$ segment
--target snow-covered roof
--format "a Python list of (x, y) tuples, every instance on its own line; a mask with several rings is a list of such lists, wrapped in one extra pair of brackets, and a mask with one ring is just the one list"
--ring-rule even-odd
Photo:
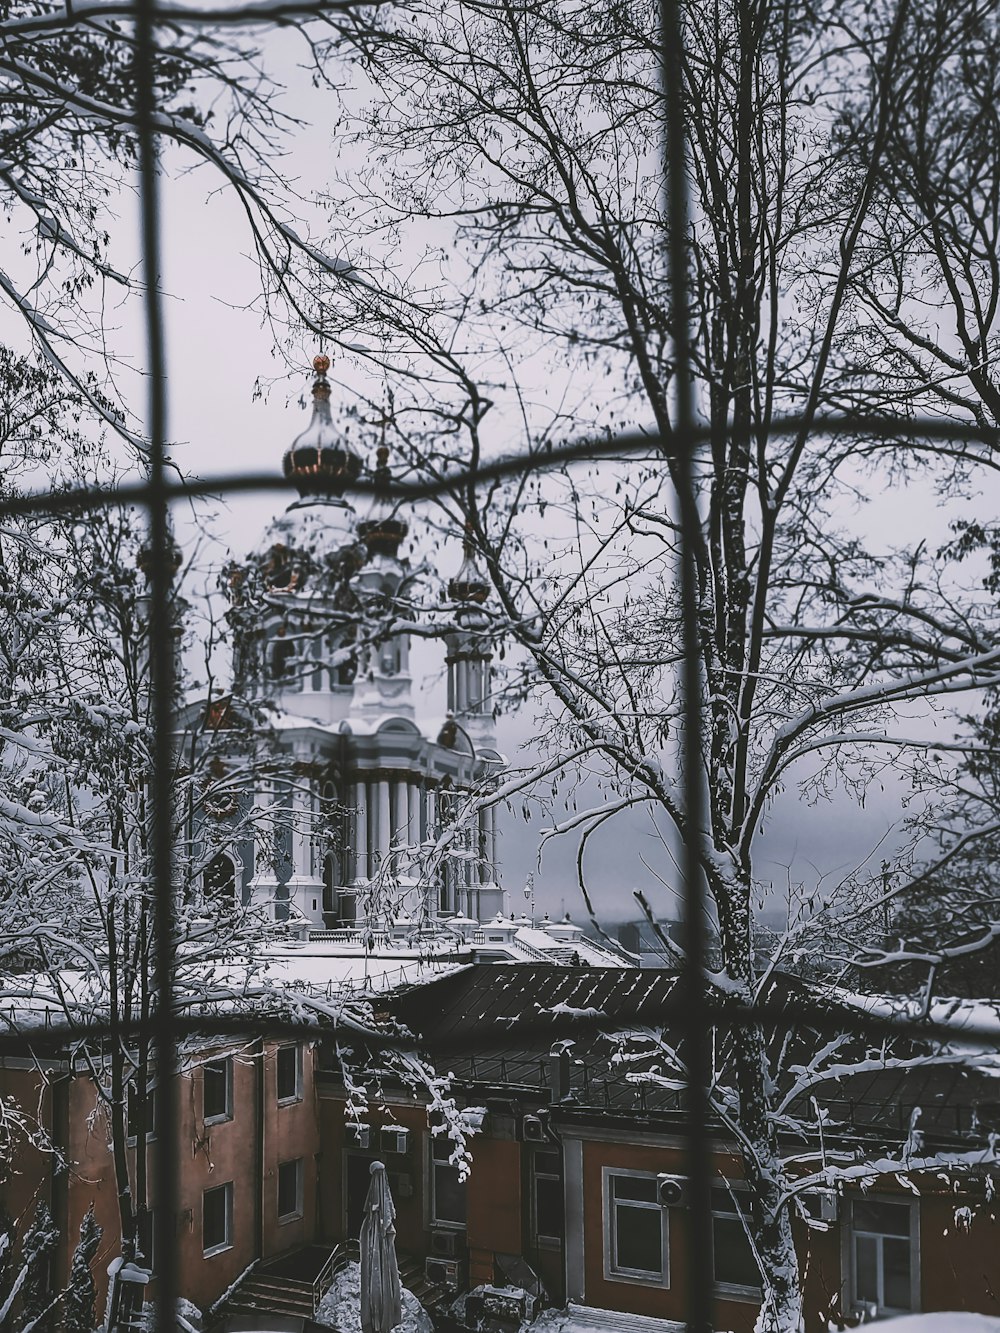
[(399, 986), (416, 984), (439, 977), (463, 965), (455, 961), (455, 944), (444, 942), (432, 942), (420, 948), (384, 946), (367, 951), (361, 944), (315, 941), (306, 944), (274, 946), (266, 950), (264, 957), (269, 980), (292, 989), (383, 992)]

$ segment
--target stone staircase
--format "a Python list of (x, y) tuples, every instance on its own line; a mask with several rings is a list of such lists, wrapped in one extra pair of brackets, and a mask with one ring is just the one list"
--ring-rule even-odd
[[(225, 1313), (242, 1312), (296, 1317), (311, 1320), (319, 1303), (335, 1276), (348, 1262), (357, 1262), (359, 1257), (357, 1241), (348, 1241), (330, 1249), (307, 1247), (259, 1264), (229, 1294), (225, 1302)], [(401, 1285), (408, 1289), (428, 1312), (440, 1310), (449, 1302), (452, 1293), (427, 1279), (422, 1258), (401, 1251), (398, 1255)], [(321, 1273), (323, 1278), (318, 1289), (316, 1281)]]
[(312, 1284), (290, 1278), (269, 1276), (266, 1272), (253, 1270), (229, 1296), (226, 1303), (226, 1312), (251, 1311), (312, 1319), (314, 1313)]
[(330, 1247), (303, 1246), (262, 1262), (250, 1271), (228, 1295), (224, 1306), (227, 1312), (253, 1312), (302, 1318), (311, 1320), (320, 1301), (331, 1284), (337, 1266), (337, 1252)]
[(433, 1313), (441, 1310), (449, 1303), (452, 1294), (445, 1288), (431, 1281), (426, 1277), (423, 1260), (406, 1252), (400, 1252), (397, 1256), (400, 1272), (401, 1285), (411, 1292), (428, 1312)]

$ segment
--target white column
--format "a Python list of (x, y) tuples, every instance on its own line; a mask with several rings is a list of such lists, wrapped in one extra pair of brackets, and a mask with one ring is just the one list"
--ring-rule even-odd
[(491, 811), (488, 807), (479, 811), (478, 852), (480, 860), (478, 876), (480, 883), (489, 883), (493, 879), (492, 866), (489, 857), (489, 823)]
[(408, 841), (412, 844), (419, 844), (421, 840), (420, 799), (420, 788), (412, 780), (408, 785)]
[(355, 807), (353, 817), (353, 841), (355, 880), (367, 878), (367, 798), (366, 783), (358, 781), (353, 788), (353, 803)]
[(425, 838), (434, 838), (436, 829), (436, 790), (428, 786), (425, 796)]
[(407, 829), (407, 785), (402, 777), (397, 777), (395, 783), (395, 790), (392, 803), (395, 808), (395, 818), (392, 822), (392, 841), (398, 846), (409, 841)]
[(377, 849), (383, 859), (387, 856), (389, 848), (391, 835), (390, 808), (390, 783), (384, 779), (378, 782), (378, 806), (377, 810), (378, 822), (378, 832), (376, 844)]
[(496, 868), (497, 864), (497, 833), (496, 829), (497, 807), (494, 805), (489, 808), (488, 814), (489, 818), (487, 852), (491, 869), (491, 880), (497, 881), (497, 876)]

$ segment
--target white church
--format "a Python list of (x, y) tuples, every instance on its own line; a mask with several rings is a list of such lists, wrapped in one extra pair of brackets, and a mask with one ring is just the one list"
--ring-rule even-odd
[[(234, 646), (233, 695), (214, 708), (216, 723), (235, 713), (262, 718), (273, 756), (270, 778), (256, 780), (256, 807), (280, 810), (271, 846), (254, 837), (224, 839), (237, 807), (223, 806), (212, 842), (222, 849), (206, 863), (205, 890), (288, 922), (304, 940), (349, 946), (363, 939), (396, 952), (436, 934), (478, 957), (623, 966), (624, 958), (589, 939), (572, 922), (537, 922), (509, 912), (498, 877), (497, 807), (489, 801), (506, 763), (496, 744), (491, 680), (490, 589), (467, 539), (460, 569), (446, 586), (444, 658), (447, 674), (447, 713), (429, 716), (411, 677), (409, 624), (414, 625), (412, 604), (432, 593), (405, 553), (409, 525), (388, 494), (388, 449), (377, 451), (373, 499), (355, 508), (347, 493), (367, 468), (334, 427), (330, 409), (329, 359), (315, 357), (311, 421), (285, 452), (282, 471), (298, 495), (268, 526), (250, 555), (227, 569)], [(203, 703), (184, 710), (183, 731), (213, 725)]]

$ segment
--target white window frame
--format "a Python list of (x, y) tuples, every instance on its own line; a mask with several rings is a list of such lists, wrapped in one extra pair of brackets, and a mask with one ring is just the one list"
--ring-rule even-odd
[(657, 1172), (609, 1166), (602, 1166), (603, 1217), (603, 1267), (605, 1280), (653, 1287), (670, 1288), (669, 1251), (669, 1210), (659, 1203), (636, 1200), (627, 1201), (626, 1205), (654, 1211), (659, 1215), (661, 1237), (661, 1268), (659, 1276), (651, 1271), (630, 1269), (618, 1265), (616, 1255), (616, 1203), (613, 1190), (613, 1180), (620, 1178), (638, 1178), (651, 1180), (656, 1194)]
[[(283, 1043), (276, 1048), (275, 1057), (275, 1088), (277, 1105), (282, 1106), (294, 1104), (303, 1100), (303, 1060), (302, 1045), (298, 1043)], [(280, 1095), (278, 1086), (279, 1074), (279, 1052), (293, 1048), (295, 1052), (295, 1090), (293, 1094)]]
[[(233, 1201), (234, 1189), (233, 1182), (230, 1181), (203, 1191), (201, 1224), (202, 1228), (203, 1257), (208, 1258), (232, 1248), (234, 1243), (234, 1216)], [(205, 1199), (209, 1193), (214, 1193), (220, 1190), (225, 1191), (225, 1236), (223, 1241), (207, 1248), (205, 1242), (204, 1227), (205, 1215), (204, 1211)]]
[[(849, 1309), (854, 1312), (871, 1310), (871, 1303), (858, 1296), (855, 1238), (859, 1235), (884, 1239), (885, 1234), (856, 1229), (854, 1225), (854, 1203), (887, 1203), (907, 1208), (909, 1212), (910, 1307), (878, 1306), (876, 1317), (915, 1314), (920, 1312), (920, 1222), (919, 1199), (895, 1194), (874, 1192), (862, 1195), (847, 1195), (842, 1201), (847, 1214), (842, 1230), (842, 1270), (845, 1275)], [(880, 1245), (878, 1278), (880, 1288), (884, 1291), (884, 1272)]]
[[(233, 1066), (233, 1058), (230, 1054), (205, 1061), (202, 1067), (202, 1099), (203, 1123), (207, 1126), (215, 1125), (232, 1121), (234, 1117)], [(225, 1108), (224, 1112), (205, 1115), (205, 1073), (208, 1066), (224, 1065), (225, 1069)]]
[(279, 1225), (301, 1220), (304, 1215), (304, 1159), (300, 1157), (279, 1163), (276, 1178), (276, 1210), (280, 1208), (280, 1191), (281, 1172), (283, 1168), (294, 1167), (296, 1172), (295, 1189), (295, 1206), (292, 1212), (285, 1213), (277, 1212), (277, 1220)]
[(742, 1198), (749, 1198), (749, 1188), (744, 1181), (728, 1181), (719, 1179), (712, 1182), (712, 1190), (720, 1195), (725, 1195), (727, 1206), (723, 1209), (712, 1207), (712, 1239), (713, 1249), (712, 1258), (714, 1289), (719, 1295), (729, 1298), (750, 1300), (759, 1303), (762, 1297), (762, 1285), (751, 1286), (721, 1281), (715, 1278), (715, 1233), (714, 1222), (716, 1217), (736, 1221), (744, 1227)]

